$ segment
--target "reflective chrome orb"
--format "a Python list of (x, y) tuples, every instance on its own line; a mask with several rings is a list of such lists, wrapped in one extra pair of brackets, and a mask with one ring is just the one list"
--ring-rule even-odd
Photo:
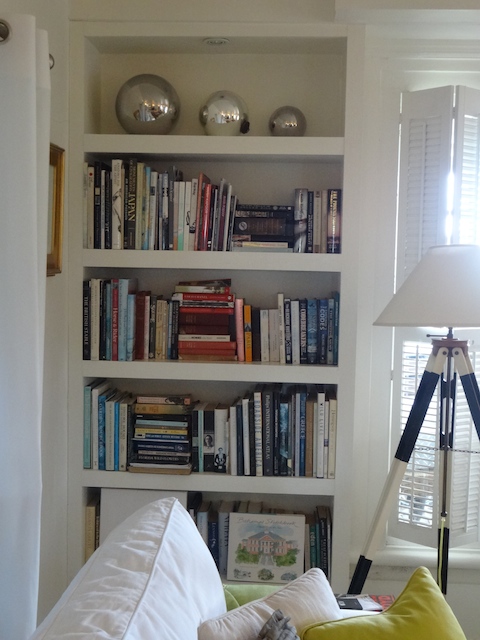
[(306, 129), (306, 118), (301, 110), (292, 106), (283, 106), (274, 111), (269, 120), (269, 128), (273, 136), (304, 136)]
[(180, 112), (180, 103), (178, 95), (172, 85), (162, 77), (152, 74), (141, 74), (131, 78), (120, 88), (116, 100), (116, 115), (121, 125), (130, 134), (166, 134), (170, 132), (176, 123)]
[(248, 110), (246, 105), (242, 98), (233, 92), (221, 90), (211, 94), (201, 108), (199, 113), (200, 121), (204, 128), (207, 135), (226, 135), (231, 136), (248, 133), (250, 125), (248, 118)]

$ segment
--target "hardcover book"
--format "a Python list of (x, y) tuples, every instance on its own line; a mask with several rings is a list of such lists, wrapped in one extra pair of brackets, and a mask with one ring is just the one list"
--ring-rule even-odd
[(265, 582), (279, 584), (290, 582), (300, 576), (304, 569), (305, 515), (275, 514), (258, 514), (234, 512), (230, 514), (229, 523), (229, 535), (227, 579), (242, 582)]

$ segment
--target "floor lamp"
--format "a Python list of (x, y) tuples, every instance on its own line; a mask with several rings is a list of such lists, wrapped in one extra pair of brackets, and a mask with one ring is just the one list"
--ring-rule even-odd
[(449, 540), (449, 461), (453, 439), (454, 415), (454, 383), (456, 372), (459, 375), (477, 433), (480, 440), (480, 392), (467, 351), (467, 342), (453, 338), (453, 328), (480, 327), (480, 245), (446, 245), (431, 247), (399, 289), (374, 324), (382, 326), (447, 327), (449, 331), (445, 337), (434, 336), (432, 340), (432, 351), (421, 380), (372, 522), (363, 551), (358, 560), (348, 592), (361, 593), (376, 550), (382, 540), (389, 515), (397, 501), (399, 488), (437, 384), (442, 380), (442, 408), (439, 429), (439, 437), (441, 456), (441, 484), (440, 488), (437, 581), (443, 593), (446, 595)]

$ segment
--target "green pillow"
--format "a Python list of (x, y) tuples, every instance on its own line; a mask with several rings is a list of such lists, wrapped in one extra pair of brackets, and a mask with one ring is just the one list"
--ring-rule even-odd
[(373, 640), (404, 640), (408, 639), (423, 640), (467, 640), (449, 605), (428, 570), (421, 566), (415, 571), (401, 594), (387, 610), (377, 615), (361, 616), (311, 625), (305, 628), (301, 636), (302, 640)]
[(252, 601), (269, 596), (280, 588), (279, 585), (248, 584), (242, 583), (244, 584), (230, 584), (224, 585), (224, 591), (227, 609), (229, 611)]

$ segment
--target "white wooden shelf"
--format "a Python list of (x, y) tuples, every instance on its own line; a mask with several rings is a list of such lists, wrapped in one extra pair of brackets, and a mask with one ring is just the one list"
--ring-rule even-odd
[(138, 361), (128, 362), (106, 361), (87, 361), (83, 362), (83, 376), (88, 377), (100, 377), (124, 379), (165, 380), (187, 380), (196, 381), (201, 380), (250, 382), (309, 383), (338, 384), (338, 368), (334, 366), (310, 365), (277, 365), (270, 363), (221, 362), (171, 361)]
[(273, 495), (330, 496), (334, 493), (335, 481), (327, 479), (288, 477), (277, 477), (231, 476), (226, 474), (206, 473), (193, 473), (189, 475), (178, 475), (143, 473), (115, 472), (84, 470), (82, 474), (82, 483), (87, 487), (129, 488), (195, 491), (222, 493), (259, 494), (266, 496), (264, 501), (268, 502), (268, 495)]

